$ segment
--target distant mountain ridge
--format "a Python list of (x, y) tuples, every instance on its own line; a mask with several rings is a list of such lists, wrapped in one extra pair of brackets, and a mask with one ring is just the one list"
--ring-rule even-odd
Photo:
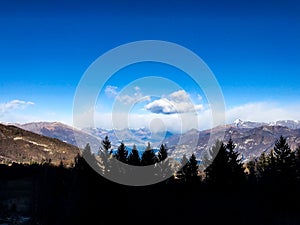
[[(17, 125), (22, 128), (36, 133), (51, 137), (57, 138), (63, 141), (83, 148), (86, 143), (90, 143), (92, 150), (96, 153), (99, 149), (102, 140), (105, 136), (109, 137), (112, 143), (112, 148), (115, 150), (122, 141), (131, 149), (134, 143), (139, 149), (143, 149), (149, 141), (153, 147), (157, 148), (161, 143), (165, 143), (170, 149), (174, 153), (174, 157), (180, 157), (183, 153), (191, 154), (194, 150), (197, 157), (200, 158), (203, 150), (207, 148), (207, 142), (212, 131), (215, 133), (225, 131), (224, 141), (227, 141), (231, 137), (236, 144), (236, 148), (242, 155), (244, 159), (254, 158), (259, 156), (264, 151), (268, 152), (272, 149), (276, 140), (281, 135), (285, 136), (291, 147), (295, 148), (300, 145), (300, 121), (296, 120), (283, 120), (269, 123), (261, 122), (243, 121), (239, 119), (230, 124), (206, 130), (199, 131), (195, 129), (190, 130), (182, 134), (178, 134), (167, 131), (159, 133), (153, 133), (148, 129), (144, 128), (136, 129), (125, 129), (119, 130), (96, 128), (85, 128), (81, 130), (72, 128), (71, 126), (56, 122), (42, 122)], [(196, 148), (192, 148), (190, 143), (198, 139)], [(178, 140), (181, 140), (180, 145)]]
[(232, 125), (233, 125), (240, 128), (254, 128), (264, 126), (282, 126), (287, 127), (291, 129), (299, 129), (300, 127), (300, 121), (298, 120), (280, 120), (273, 122), (265, 123), (267, 122), (260, 122), (244, 121), (240, 119), (235, 120)]
[[(269, 152), (273, 148), (276, 141), (281, 135), (287, 138), (288, 143), (292, 149), (296, 149), (300, 144), (300, 129), (292, 129), (287, 127), (281, 126), (275, 126), (266, 125), (253, 128), (243, 128), (232, 126), (227, 126), (225, 129), (225, 135), (223, 141), (227, 142), (231, 137), (236, 146), (236, 150), (241, 153), (244, 160), (255, 158), (260, 156), (262, 152)], [(211, 146), (207, 146), (207, 144), (211, 130), (207, 130), (205, 131), (197, 131), (192, 133), (188, 132), (182, 135), (174, 135), (173, 137), (165, 139), (165, 143), (171, 147), (172, 151), (177, 152), (178, 157), (183, 151), (188, 154), (191, 154), (194, 150), (190, 148), (189, 144), (190, 140), (198, 138), (197, 148), (195, 152), (197, 157), (197, 158), (201, 158), (202, 151)], [(181, 142), (181, 145), (177, 145), (179, 138), (186, 141)], [(212, 128), (215, 129), (220, 129), (218, 128)]]

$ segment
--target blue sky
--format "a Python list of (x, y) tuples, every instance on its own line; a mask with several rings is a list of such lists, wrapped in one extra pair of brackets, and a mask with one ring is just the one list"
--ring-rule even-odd
[[(222, 89), (227, 109), (227, 121), (231, 122), (237, 118), (258, 121), (284, 119), (299, 119), (300, 71), (300, 1), (295, 1), (183, 1), (123, 1), (15, 1), (0, 2), (0, 122), (59, 121), (72, 125), (72, 110), (74, 94), (79, 81), (90, 64), (108, 50), (129, 42), (141, 40), (162, 40), (176, 43), (190, 49), (201, 57), (212, 70)], [(174, 92), (184, 90), (194, 104), (203, 105), (203, 113), (207, 113), (207, 103), (203, 93), (179, 71), (168, 66), (143, 64), (135, 67), (124, 69), (123, 75), (118, 74), (106, 85), (114, 87), (118, 94), (127, 84), (128, 80), (121, 78), (131, 76), (135, 80), (142, 74), (165, 76), (179, 85), (181, 88), (165, 88), (162, 97), (166, 99)], [(111, 104), (117, 99), (106, 96), (103, 89), (98, 106), (99, 114), (109, 113)], [(154, 113), (144, 107), (160, 97), (136, 104), (133, 113), (152, 114), (152, 117), (162, 113)], [(138, 88), (141, 96), (152, 86), (141, 84)], [(128, 95), (135, 95), (134, 85)], [(159, 87), (153, 84), (154, 91), (159, 91)], [(202, 100), (198, 99), (198, 94), (202, 96)]]

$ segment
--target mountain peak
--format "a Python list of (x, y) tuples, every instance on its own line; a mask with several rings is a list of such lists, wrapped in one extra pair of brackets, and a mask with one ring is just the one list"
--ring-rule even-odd
[(240, 119), (236, 119), (235, 121), (234, 119), (234, 124), (236, 124), (236, 125), (244, 122)]

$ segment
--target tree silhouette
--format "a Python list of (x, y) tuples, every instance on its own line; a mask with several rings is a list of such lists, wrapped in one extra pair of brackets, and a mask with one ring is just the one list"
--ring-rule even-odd
[(282, 136), (280, 136), (279, 140), (276, 141), (274, 149), (274, 153), (278, 163), (281, 164), (283, 164), (288, 161), (291, 157), (293, 153), (292, 152), (287, 142), (286, 143), (286, 138), (285, 138)]
[(205, 179), (207, 183), (213, 184), (217, 186), (220, 184), (225, 184), (226, 180), (226, 178), (225, 178), (228, 174), (228, 162), (229, 160), (228, 155), (226, 152), (226, 147), (221, 140), (217, 140), (214, 146), (213, 145), (209, 152), (210, 156), (216, 155), (214, 159), (210, 165), (205, 169), (206, 179)]
[(165, 160), (168, 156), (167, 149), (165, 145), (163, 144), (161, 144), (160, 149), (158, 153), (158, 160), (161, 161)]
[(102, 171), (104, 174), (108, 174), (110, 172), (111, 168), (110, 157), (112, 153), (111, 148), (111, 143), (107, 135), (104, 139), (105, 140), (102, 140), (100, 148), (98, 152), (98, 154), (101, 160), (102, 166)]
[(211, 155), (217, 153), (212, 163), (205, 169), (206, 177), (206, 181), (211, 184), (213, 184), (217, 187), (219, 185), (224, 185), (235, 186), (241, 184), (245, 179), (244, 169), (242, 164), (239, 158), (239, 154), (234, 151), (235, 146), (230, 138), (228, 143), (225, 145), (220, 141), (218, 140), (215, 145), (211, 149)]
[(157, 168), (156, 167), (157, 173), (157, 175), (163, 178), (169, 177), (172, 176), (173, 172), (171, 167), (170, 162), (168, 158), (167, 148), (166, 146), (162, 144), (158, 153), (158, 163), (156, 164)]
[(120, 162), (127, 163), (128, 152), (126, 148), (126, 147), (123, 142), (122, 142), (118, 148), (116, 153), (115, 155), (116, 159), (120, 161)]
[(151, 147), (149, 141), (148, 144), (145, 150), (142, 155), (141, 160), (141, 165), (144, 166), (152, 165), (156, 163), (157, 162), (157, 158), (154, 151)]
[(180, 168), (176, 173), (176, 177), (180, 179), (185, 180), (185, 176), (188, 171), (187, 170), (187, 165), (189, 161), (187, 157), (186, 158), (186, 154), (184, 154), (180, 162), (181, 163)]
[(128, 164), (136, 166), (139, 166), (140, 164), (140, 159), (138, 151), (136, 147), (136, 145), (133, 145), (132, 151), (130, 153), (128, 157)]
[(193, 154), (192, 154), (189, 160), (185, 166), (186, 167), (185, 172), (185, 176), (187, 181), (192, 182), (192, 181), (196, 181), (198, 177), (198, 162), (195, 155)]
[(91, 167), (95, 169), (97, 166), (96, 160), (94, 155), (91, 150), (89, 143), (88, 142), (83, 150), (82, 155), (86, 163)]
[(290, 183), (295, 177), (295, 154), (291, 149), (288, 144), (286, 140), (287, 139), (282, 136), (280, 136), (279, 141), (278, 139), (275, 143), (274, 150), (274, 156), (276, 160), (276, 165), (273, 171), (272, 172), (276, 174), (278, 177), (276, 178), (282, 181), (282, 182), (286, 182), (286, 178), (287, 180), (288, 178)]
[(265, 152), (263, 152), (260, 156), (257, 162), (257, 177), (260, 178), (264, 177), (265, 173), (267, 172), (268, 166), (268, 157), (267, 157)]
[(253, 186), (257, 184), (257, 164), (255, 160), (249, 160), (251, 161), (247, 162), (247, 166), (246, 166), (248, 170), (247, 175), (247, 180), (250, 185)]
[(103, 151), (104, 149), (107, 153), (111, 154), (113, 152), (108, 150), (112, 149), (111, 148), (111, 143), (107, 135), (104, 139), (105, 140), (102, 140), (101, 144)]
[(232, 183), (237, 184), (235, 185), (242, 183), (240, 182), (244, 182), (245, 176), (243, 165), (239, 156), (241, 155), (236, 151), (234, 150), (236, 146), (233, 142), (231, 137), (226, 145), (226, 147), (228, 156), (230, 172), (231, 180)]

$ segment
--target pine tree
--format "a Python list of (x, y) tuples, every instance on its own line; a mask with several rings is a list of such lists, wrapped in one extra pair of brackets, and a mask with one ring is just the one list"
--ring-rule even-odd
[(178, 171), (176, 172), (176, 176), (177, 178), (185, 181), (187, 170), (188, 165), (187, 165), (189, 161), (187, 157), (186, 158), (186, 154), (184, 154), (180, 162), (181, 164)]
[(281, 179), (282, 182), (286, 182), (287, 178), (291, 183), (293, 179), (295, 179), (296, 174), (295, 173), (295, 154), (291, 149), (288, 144), (286, 140), (287, 139), (282, 136), (280, 136), (279, 140), (276, 141), (274, 149), (274, 156), (276, 159), (276, 168), (274, 172), (278, 175), (278, 179)]
[(136, 166), (139, 166), (140, 164), (140, 159), (138, 151), (136, 147), (136, 145), (133, 145), (132, 151), (130, 153), (128, 159), (128, 164)]
[(186, 169), (185, 176), (187, 181), (196, 181), (196, 180), (198, 177), (198, 162), (195, 155), (193, 154), (192, 154), (189, 160), (186, 165)]
[(161, 144), (160, 149), (158, 153), (158, 160), (161, 161), (165, 160), (168, 156), (167, 149), (165, 145)]
[(120, 162), (127, 163), (128, 152), (126, 148), (126, 147), (123, 142), (122, 142), (118, 148), (116, 153), (115, 155), (116, 159), (120, 161)]
[(151, 147), (149, 141), (148, 144), (145, 150), (142, 155), (141, 160), (141, 165), (144, 166), (153, 165), (157, 162), (157, 158), (154, 151)]
[(260, 156), (257, 162), (257, 172), (258, 172), (257, 176), (260, 178), (261, 178), (265, 175), (268, 165), (268, 159), (264, 151)]
[(229, 162), (231, 165), (235, 165), (237, 163), (235, 162), (239, 162), (241, 161), (237, 158), (239, 157), (239, 153), (235, 151), (234, 150), (236, 146), (233, 142), (231, 138), (230, 138), (227, 144), (226, 143), (226, 148), (228, 151)]
[(233, 142), (231, 138), (230, 138), (226, 146), (229, 162), (228, 161), (231, 172), (230, 170), (231, 182), (233, 184), (239, 184), (243, 182), (244, 182), (245, 176), (243, 165), (240, 158), (239, 157), (240, 154), (238, 152), (234, 150), (236, 146)]
[(247, 164), (247, 166), (246, 166), (248, 171), (247, 174), (247, 180), (249, 184), (254, 186), (255, 185), (257, 184), (257, 164), (254, 160), (250, 160)]
[(280, 136), (279, 140), (276, 141), (274, 149), (274, 153), (278, 163), (280, 164), (284, 164), (291, 156), (292, 152), (287, 142), (286, 143), (286, 138), (285, 138), (282, 136)]
[(83, 150), (82, 155), (86, 162), (92, 167), (96, 166), (95, 165), (95, 158), (91, 151), (91, 149), (89, 143), (88, 143)]
[(223, 143), (222, 141), (217, 140), (214, 146), (210, 149), (209, 153), (211, 156), (215, 155), (215, 156), (211, 164), (205, 169), (206, 179), (205, 179), (207, 183), (213, 184), (217, 186), (219, 184), (225, 184), (227, 175), (228, 175), (229, 169), (228, 162), (229, 160), (228, 155), (226, 151), (226, 147)]
[(111, 168), (110, 157), (112, 153), (111, 148), (111, 143), (107, 135), (104, 140), (102, 140), (100, 149), (98, 153), (98, 154), (102, 162), (102, 169), (104, 174), (108, 174), (110, 172)]
[(103, 139), (101, 143), (102, 149), (103, 150), (108, 153), (110, 154), (113, 152), (109, 150), (111, 149), (111, 143), (108, 137), (107, 135), (104, 139), (104, 141)]
[(162, 144), (158, 153), (158, 161), (156, 171), (157, 171), (157, 175), (163, 178), (169, 177), (172, 176), (173, 172), (171, 168), (170, 162), (169, 162), (167, 150), (166, 146)]
[(230, 138), (230, 141), (225, 145), (220, 141), (218, 140), (215, 145), (211, 149), (211, 155), (216, 154), (216, 156), (211, 164), (205, 169), (206, 177), (206, 182), (217, 185), (216, 187), (220, 184), (224, 185), (235, 186), (239, 185), (243, 183), (245, 179), (244, 169), (242, 164), (239, 158), (239, 154), (234, 150), (235, 146)]

